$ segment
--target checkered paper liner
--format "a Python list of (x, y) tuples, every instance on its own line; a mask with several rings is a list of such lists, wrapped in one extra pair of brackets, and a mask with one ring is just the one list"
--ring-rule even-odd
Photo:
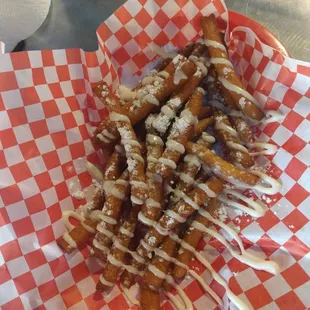
[[(92, 86), (103, 80), (116, 87), (122, 74), (141, 74), (157, 56), (148, 48), (151, 42), (161, 45), (183, 46), (201, 36), (200, 17), (213, 13), (217, 14), (221, 25), (225, 26), (228, 16), (225, 4), (219, 0), (180, 0), (174, 1), (152, 0), (130, 0), (97, 29), (99, 48), (97, 52), (85, 52), (79, 49), (35, 51), (0, 55), (0, 263), (0, 308), (6, 309), (126, 309), (130, 307), (117, 285), (111, 294), (105, 297), (95, 292), (95, 285), (99, 278), (101, 267), (95, 259), (89, 257), (89, 248), (84, 248), (69, 255), (63, 253), (54, 241), (63, 234), (64, 228), (61, 218), (62, 211), (75, 208), (84, 203), (71, 196), (73, 188), (88, 188), (91, 195), (91, 178), (85, 170), (85, 160), (104, 165), (104, 159), (100, 151), (94, 148), (90, 136), (94, 126), (108, 113), (93, 95)], [(248, 89), (267, 109), (277, 109), (286, 116), (281, 122), (259, 127), (257, 131), (260, 140), (269, 141), (279, 147), (278, 153), (271, 158), (259, 157), (258, 162), (263, 165), (269, 165), (268, 172), (282, 182), (283, 186), (281, 193), (271, 197), (261, 196), (268, 208), (266, 216), (255, 221), (251, 217), (240, 216), (230, 209), (230, 225), (240, 229), (240, 233), (248, 250), (262, 257), (271, 259), (279, 263), (282, 273), (276, 276), (250, 268), (231, 257), (218, 241), (200, 242), (200, 248), (216, 270), (228, 281), (232, 290), (253, 309), (305, 309), (310, 307), (310, 210), (309, 206), (310, 174), (310, 89), (310, 64), (285, 57), (275, 50), (261, 43), (251, 30), (237, 27), (232, 34), (229, 46), (230, 56)], [(195, 281), (186, 278), (182, 285), (197, 309), (216, 309), (217, 305), (208, 297)], [(223, 288), (211, 279), (204, 267), (194, 260), (192, 266), (217, 292), (224, 300), (226, 308), (235, 309), (228, 301)], [(162, 309), (172, 309), (170, 302), (165, 302)]]

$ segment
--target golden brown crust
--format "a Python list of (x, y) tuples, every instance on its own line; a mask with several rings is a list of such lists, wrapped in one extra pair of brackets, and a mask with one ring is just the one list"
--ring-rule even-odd
[[(238, 93), (230, 91), (230, 95), (240, 110), (246, 115), (252, 119), (261, 120), (264, 116), (263, 112), (252, 102)], [(201, 18), (201, 23), (205, 39), (215, 41), (222, 44), (221, 35), (219, 30), (217, 26), (215, 15), (211, 14), (212, 15)], [(214, 66), (219, 77), (226, 79), (231, 83), (245, 90), (245, 88), (241, 82), (235, 71), (225, 64), (219, 63), (215, 63)], [(221, 58), (225, 60), (228, 60), (227, 52), (213, 46), (209, 46), (208, 50), (212, 58)], [(245, 104), (241, 104), (241, 100), (245, 102)], [(223, 70), (227, 68), (230, 70)]]
[[(211, 199), (206, 192), (199, 188), (194, 188), (187, 196), (187, 198), (182, 199), (175, 205), (170, 209), (176, 213), (180, 216), (185, 220), (196, 210), (192, 205), (200, 206), (207, 201)], [(174, 218), (169, 215), (170, 211), (166, 211), (164, 215), (159, 219), (158, 224), (160, 231), (166, 231), (167, 234), (173, 229), (177, 227), (180, 223)], [(144, 239), (144, 240), (149, 246), (154, 247), (161, 243), (165, 236), (160, 233), (158, 229), (154, 227), (147, 234)], [(216, 178), (212, 177), (204, 184), (212, 191), (217, 195), (223, 190), (223, 183)]]
[[(237, 163), (246, 168), (252, 167), (255, 162), (253, 157), (249, 153), (246, 147), (244, 147), (239, 139), (236, 130), (235, 132), (236, 136), (230, 133), (234, 132), (231, 124), (229, 120), (227, 115), (226, 115), (221, 111), (218, 110), (214, 112), (215, 126), (215, 130), (218, 137), (225, 147), (229, 155), (229, 158), (232, 163)], [(230, 128), (231, 132), (229, 130), (221, 129), (220, 125), (221, 127), (222, 123), (225, 127)]]
[[(89, 239), (94, 233), (92, 233), (85, 229), (83, 225), (81, 224), (80, 224), (76, 226), (70, 231), (68, 233), (72, 239), (73, 239), (77, 246), (78, 247), (85, 245), (86, 243)], [(69, 254), (75, 250), (75, 248), (70, 246), (64, 238), (63, 236), (57, 240), (57, 244), (65, 250)], [(92, 228), (93, 228), (94, 232), (95, 232), (96, 224), (98, 224), (94, 221), (88, 220), (87, 219), (82, 222)]]
[[(203, 235), (202, 231), (196, 229), (192, 227), (189, 227), (182, 238), (187, 244), (196, 249), (197, 246)], [(188, 265), (194, 254), (193, 252), (181, 246), (176, 256), (176, 259), (183, 264)], [(179, 279), (183, 279), (187, 272), (188, 271), (179, 265), (174, 265), (173, 273), (173, 277)], [(204, 210), (205, 209), (212, 215), (217, 207), (216, 199), (211, 199), (208, 204), (203, 206)], [(199, 214), (195, 215), (195, 220), (204, 225), (206, 225), (210, 222), (207, 219)]]
[(224, 176), (229, 178), (233, 178), (241, 182), (243, 182), (249, 185), (254, 185), (259, 181), (259, 177), (247, 171), (240, 169), (228, 162), (223, 159), (206, 148), (197, 144), (191, 142), (187, 142), (186, 147), (188, 152), (196, 155), (208, 166), (216, 172)]
[[(130, 234), (134, 233), (137, 222), (137, 216), (141, 206), (133, 205), (128, 216), (125, 220), (120, 229), (114, 241), (110, 252), (107, 259), (107, 263), (103, 271), (102, 276), (107, 282), (114, 283), (118, 277), (119, 271), (124, 260), (124, 258), (127, 252), (123, 251), (123, 247), (127, 249), (132, 238)], [(111, 288), (107, 286), (99, 280), (96, 289), (103, 292)], [(126, 234), (124, 234), (122, 228), (126, 229)], [(118, 264), (113, 264), (115, 260)]]

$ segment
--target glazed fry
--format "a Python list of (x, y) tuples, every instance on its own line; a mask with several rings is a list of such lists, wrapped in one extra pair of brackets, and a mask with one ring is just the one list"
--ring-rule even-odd
[(130, 122), (128, 118), (124, 115), (113, 113), (112, 112), (111, 117), (112, 119), (117, 122), (117, 127), (121, 137), (121, 142), (125, 149), (131, 187), (131, 201), (135, 204), (141, 205), (146, 200), (148, 192), (148, 188), (145, 182), (144, 164), (144, 160), (142, 156), (141, 147), (140, 143), (137, 140), (136, 135)]
[(248, 168), (254, 165), (254, 160), (246, 147), (242, 145), (238, 137), (238, 133), (233, 129), (231, 124), (227, 116), (221, 111), (218, 110), (214, 112), (215, 124), (215, 130), (219, 138), (225, 146), (228, 152), (231, 163), (236, 163), (246, 168)]
[(178, 92), (173, 95), (161, 109), (161, 111), (158, 116), (154, 121), (152, 125), (155, 130), (162, 136), (166, 133), (172, 121), (176, 114), (182, 107), (186, 101), (193, 93), (196, 88), (199, 84), (202, 79), (207, 73), (207, 68), (200, 62), (196, 62), (197, 65), (195, 75), (190, 76), (184, 87), (180, 88)]
[(208, 117), (210, 118), (201, 119), (198, 123), (194, 125), (191, 131), (189, 139), (190, 140), (194, 139), (199, 136), (212, 124), (214, 119), (213, 117)]
[(223, 189), (223, 185), (221, 181), (214, 177), (211, 177), (205, 184), (201, 184), (196, 188), (191, 191), (188, 195), (184, 195), (180, 201), (174, 206), (170, 209), (165, 212), (165, 213), (160, 219), (156, 227), (152, 228), (146, 235), (144, 239), (148, 246), (155, 247), (160, 244), (166, 235), (173, 229), (177, 227), (180, 223), (184, 223), (186, 220), (194, 211), (199, 209), (199, 206), (203, 204), (204, 202), (216, 197)]
[[(194, 254), (193, 252), (196, 248), (203, 234), (200, 230), (191, 227), (186, 230), (185, 234), (182, 239), (184, 241), (180, 243), (180, 247), (176, 256), (176, 258), (181, 264), (188, 265)], [(173, 277), (178, 279), (182, 279), (187, 274), (187, 270), (180, 265), (174, 265), (173, 273)], [(211, 199), (208, 203), (203, 205), (203, 208), (207, 209), (210, 214), (214, 214), (213, 213), (217, 207), (216, 199)], [(198, 213), (195, 217), (195, 220), (204, 225), (206, 225), (210, 222), (207, 219)]]
[(211, 14), (210, 16), (202, 18), (201, 23), (205, 40), (207, 46), (211, 57), (210, 61), (214, 66), (218, 75), (218, 79), (223, 87), (230, 91), (230, 94), (238, 108), (248, 117), (255, 120), (260, 120), (265, 116), (258, 106), (255, 99), (248, 93), (235, 72), (232, 65), (229, 60), (225, 46), (222, 43), (220, 32), (217, 26), (215, 15)]
[[(63, 219), (65, 226), (68, 230), (64, 235), (57, 240), (57, 244), (65, 250), (69, 254), (77, 248), (86, 244), (90, 237), (96, 233), (96, 221), (90, 219), (86, 219), (74, 211), (65, 211), (63, 214)], [(79, 221), (81, 223), (77, 226), (74, 226), (69, 222), (69, 218), (73, 218)]]
[(129, 244), (134, 234), (135, 229), (137, 222), (137, 216), (140, 209), (140, 205), (133, 205), (128, 216), (120, 228), (118, 234), (114, 240), (113, 245), (110, 252), (107, 257), (107, 263), (99, 280), (96, 289), (102, 292), (107, 290), (114, 285), (119, 273), (120, 268), (123, 266), (123, 262), (125, 255), (129, 250), (128, 249)]
[(198, 113), (202, 105), (202, 98), (204, 94), (204, 90), (200, 88), (197, 88), (189, 100), (186, 106), (186, 109), (182, 111), (179, 119), (175, 121), (169, 134), (166, 144), (166, 148), (163, 154), (159, 159), (156, 168), (156, 173), (160, 175), (165, 178), (169, 176), (176, 167), (181, 155), (186, 151), (184, 146), (187, 141), (189, 137)]
[(117, 231), (117, 224), (119, 220), (121, 210), (124, 200), (127, 195), (129, 191), (129, 181), (128, 183), (129, 175), (128, 170), (125, 170), (120, 178), (114, 183), (113, 187), (109, 189), (106, 196), (106, 200), (102, 211), (97, 213), (97, 217), (99, 222), (96, 228), (97, 232), (93, 241), (93, 247), (91, 251), (92, 256), (94, 256), (103, 260), (104, 260), (108, 252), (114, 236)]
[(249, 185), (254, 185), (258, 182), (259, 178), (258, 176), (244, 170), (242, 170), (229, 163), (206, 148), (197, 144), (191, 142), (187, 142), (186, 148), (189, 153), (197, 155), (205, 164), (211, 168), (214, 173), (230, 178), (234, 178), (239, 181), (243, 182)]

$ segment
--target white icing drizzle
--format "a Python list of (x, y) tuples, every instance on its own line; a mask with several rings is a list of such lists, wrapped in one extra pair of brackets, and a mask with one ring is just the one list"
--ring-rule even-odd
[(202, 87), (198, 87), (195, 89), (203, 95), (205, 95), (205, 91)]
[(215, 198), (217, 195), (216, 193), (209, 188), (207, 184), (203, 183), (202, 183), (198, 185), (198, 188), (205, 192), (207, 196), (211, 198)]
[(195, 165), (200, 168), (201, 167), (201, 163), (196, 155), (190, 154), (186, 155), (184, 158), (184, 162), (188, 163), (190, 165)]
[(104, 177), (101, 171), (94, 165), (88, 161), (86, 161), (86, 169), (89, 173), (93, 179), (97, 180), (98, 182), (102, 182), (104, 178)]
[(175, 162), (167, 158), (166, 158), (163, 157), (159, 158), (158, 162), (159, 162), (167, 166), (168, 166), (173, 169), (177, 169), (175, 168), (177, 167)]
[(145, 202), (147, 206), (154, 208), (161, 208), (161, 207), (160, 203), (151, 198), (148, 198)]
[(102, 142), (106, 143), (110, 143), (110, 140), (102, 135), (102, 133), (99, 133), (99, 135), (98, 133), (96, 137), (100, 139)]
[(231, 301), (241, 310), (249, 310), (249, 309), (246, 304), (244, 304), (242, 300), (235, 295), (230, 289), (228, 285), (225, 281), (213, 268), (210, 264), (200, 253), (196, 252), (195, 251), (195, 256), (211, 273), (214, 279), (226, 289), (226, 292)]
[(70, 223), (69, 218), (71, 217), (79, 221), (81, 224), (85, 229), (86, 230), (91, 233), (95, 233), (97, 231), (88, 225), (84, 222), (85, 218), (79, 214), (73, 211), (69, 210), (68, 211), (64, 211), (62, 214), (62, 219), (64, 223), (64, 225), (69, 231), (73, 229), (75, 226)]
[(122, 121), (130, 123), (130, 121), (128, 117), (122, 114), (117, 113), (115, 112), (111, 112), (109, 115), (110, 120), (112, 121), (119, 122), (117, 121)]
[(141, 239), (140, 242), (141, 246), (142, 246), (148, 251), (151, 253), (154, 249), (154, 248), (147, 243), (146, 243), (144, 239)]
[(160, 47), (154, 43), (153, 42), (149, 45), (152, 51), (153, 51), (160, 56), (165, 59), (169, 58), (173, 59), (178, 56), (178, 53), (173, 51), (167, 52), (163, 49), (165, 48)]
[(146, 138), (147, 142), (148, 143), (154, 145), (164, 145), (164, 143), (162, 139), (158, 136), (151, 134), (147, 134)]
[(180, 173), (179, 178), (181, 180), (185, 183), (190, 184), (194, 184), (195, 182), (194, 178), (192, 178), (189, 174), (185, 173)]
[(153, 265), (151, 263), (148, 267), (148, 270), (152, 272), (155, 276), (161, 279), (165, 279), (166, 278), (166, 274)]
[(122, 85), (120, 85), (118, 89), (118, 93), (121, 100), (128, 101), (130, 101), (136, 98), (137, 93), (134, 91), (133, 91), (127, 87)]
[(201, 139), (205, 141), (206, 142), (211, 143), (215, 143), (216, 140), (215, 137), (214, 137), (211, 135), (205, 132), (204, 131), (201, 135)]
[(161, 71), (157, 74), (160, 76), (165, 77), (163, 78), (167, 78), (171, 75), (167, 72), (165, 71)]
[(188, 197), (189, 196), (185, 195), (181, 198), (185, 201), (183, 202), (185, 202), (190, 205), (193, 209), (197, 210), (199, 209), (199, 205)]
[(133, 195), (131, 195), (130, 198), (133, 204), (140, 205), (144, 204), (143, 203), (143, 201), (135, 196)]
[(254, 186), (252, 188), (266, 194), (273, 195), (277, 193), (281, 190), (282, 186), (281, 183), (264, 173), (257, 171), (251, 170), (251, 174), (252, 173), (260, 177), (262, 181), (269, 184), (270, 186), (271, 187), (267, 187), (262, 185), (257, 184)]
[(125, 296), (128, 300), (130, 303), (135, 305), (140, 306), (140, 302), (130, 293), (129, 289), (125, 287), (122, 283), (120, 283), (120, 287), (123, 292)]
[(115, 238), (114, 237), (114, 233), (108, 230), (102, 225), (104, 223), (99, 223), (96, 228), (98, 232), (102, 233), (103, 234), (107, 237), (111, 239)]
[(148, 187), (146, 183), (145, 182), (137, 181), (132, 180), (131, 182), (130, 180), (130, 184), (133, 186), (145, 189), (148, 189)]
[(177, 69), (174, 74), (173, 84), (174, 83), (176, 85), (178, 85), (179, 84), (181, 80), (188, 79), (187, 75), (180, 69)]
[(67, 243), (71, 248), (77, 248), (77, 245), (73, 238), (70, 236), (69, 232), (65, 232), (62, 237)]
[(112, 189), (114, 187), (115, 181), (107, 180), (105, 180), (104, 182), (103, 180), (102, 187), (105, 193), (109, 193)]
[(127, 237), (131, 238), (135, 235), (134, 234), (122, 226), (121, 226), (119, 230), (119, 232), (123, 234), (124, 235), (129, 236)]
[(177, 213), (174, 211), (170, 209), (166, 211), (165, 214), (165, 215), (170, 217), (174, 219), (180, 223), (184, 223), (187, 219), (181, 216)]
[(149, 156), (151, 155), (147, 156), (147, 162), (156, 163), (158, 162), (158, 159), (153, 156)]
[(108, 253), (109, 252), (109, 248), (100, 243), (95, 239), (97, 238), (94, 238), (93, 241), (93, 246), (98, 249), (104, 253)]
[(221, 306), (223, 306), (223, 302), (222, 301), (219, 297), (211, 288), (195, 271), (191, 270), (188, 271), (191, 276), (196, 279), (208, 294)]
[[(182, 263), (175, 258), (174, 257), (170, 257), (167, 253), (162, 250), (158, 248), (157, 247), (154, 251), (156, 255), (162, 258), (167, 261), (179, 266), (183, 268), (199, 282), (203, 287), (210, 295), (212, 297), (222, 306), (222, 302), (215, 292), (212, 290), (210, 286), (206, 284), (202, 278), (196, 273), (194, 271), (190, 270), (188, 266)], [(180, 296), (186, 305), (186, 309), (188, 309), (192, 307), (192, 303), (184, 292), (180, 294), (181, 293), (177, 290)], [(176, 284), (174, 281), (173, 277), (167, 274), (165, 278), (168, 283), (172, 284), (176, 289)], [(181, 247), (182, 246), (182, 242), (180, 238), (174, 233), (171, 233), (173, 234), (169, 236), (175, 241), (181, 243)], [(195, 252), (194, 248), (191, 248), (194, 250), (191, 252)]]
[(168, 141), (167, 139), (166, 146), (167, 148), (175, 151), (181, 154), (183, 154), (185, 151), (185, 147), (180, 143), (174, 140), (170, 139)]
[(100, 277), (100, 281), (103, 285), (108, 286), (114, 286), (115, 283), (110, 282), (106, 280), (105, 279), (103, 276), (103, 274), (101, 274)]
[(210, 61), (213, 64), (221, 64), (226, 65), (232, 67), (233, 67), (232, 63), (227, 59), (221, 58), (210, 58), (209, 62)]
[(266, 124), (274, 122), (282, 121), (284, 119), (284, 115), (276, 111), (275, 111), (270, 110), (265, 113), (267, 114), (265, 119), (263, 119), (263, 122)]
[(128, 145), (137, 146), (137, 147), (141, 148), (141, 146), (139, 142), (131, 139), (122, 139), (121, 142), (123, 145)]
[(121, 267), (123, 264), (123, 262), (116, 259), (113, 255), (109, 254), (108, 253), (107, 259), (110, 263), (117, 267)]
[(158, 233), (164, 236), (167, 236), (169, 234), (169, 230), (168, 230), (164, 228), (158, 223), (157, 225), (153, 226), (157, 231)]
[(249, 198), (236, 191), (228, 189), (225, 189), (224, 192), (225, 194), (229, 194), (241, 200), (246, 203), (249, 207), (243, 205), (231, 199), (229, 199), (223, 195), (218, 196), (218, 200), (230, 206), (241, 210), (256, 218), (264, 216), (265, 212), (266, 212), (262, 205), (263, 204), (260, 200), (260, 203), (259, 203), (255, 201), (251, 198)]
[(112, 139), (116, 139), (116, 136), (111, 133), (106, 129), (105, 128), (102, 132), (101, 131), (102, 135), (107, 137), (108, 138)]
[(249, 153), (247, 148), (242, 145), (238, 143), (236, 143), (232, 141), (226, 141), (225, 144), (226, 144), (228, 148), (240, 151), (245, 153)]
[(116, 198), (120, 200), (124, 200), (126, 195), (125, 194), (124, 192), (121, 192), (116, 188), (114, 186), (110, 192), (107, 192)]
[(254, 142), (249, 146), (261, 149), (261, 151), (253, 152), (252, 152), (249, 154), (253, 156), (262, 155), (272, 155), (276, 153), (277, 151), (277, 146), (269, 143), (263, 142)]
[(124, 268), (125, 269), (129, 272), (136, 275), (142, 276), (143, 274), (144, 273), (138, 270), (138, 269), (133, 266), (129, 265), (125, 265)]
[(171, 118), (175, 117), (175, 113), (168, 105), (164, 105), (163, 107), (162, 105), (161, 112), (164, 114), (169, 118), (171, 119)]
[(151, 220), (144, 215), (142, 211), (140, 211), (138, 215), (138, 217), (139, 221), (146, 225), (147, 226), (155, 226), (156, 224), (156, 222), (152, 220)]
[(207, 39), (204, 39), (204, 44), (209, 47), (213, 47), (219, 49), (220, 49), (226, 52), (226, 49), (224, 45), (216, 41), (211, 40)]
[(238, 135), (237, 131), (231, 127), (227, 125), (223, 122), (216, 122), (215, 126), (215, 130), (222, 130), (227, 132), (233, 136), (237, 137)]
[(144, 161), (143, 157), (138, 154), (129, 152), (127, 153), (127, 157), (133, 158), (133, 159), (141, 162), (145, 162)]
[(222, 77), (218, 77), (218, 79), (222, 84), (225, 88), (233, 92), (237, 93), (241, 95), (258, 106), (259, 106), (259, 104), (257, 100), (249, 93), (245, 90), (231, 83), (226, 79)]
[(141, 83), (143, 86), (148, 85), (149, 85), (155, 82), (159, 82), (159, 83), (163, 82), (163, 79), (161, 77), (157, 76), (147, 76), (143, 78), (141, 82)]
[(154, 95), (150, 94), (148, 94), (144, 97), (143, 101), (147, 101), (147, 102), (156, 106), (160, 105), (159, 104), (159, 102)]
[(255, 256), (245, 251), (241, 240), (235, 231), (225, 224), (213, 218), (209, 213), (202, 209), (203, 212), (198, 212), (203, 216), (204, 216), (209, 220), (218, 225), (222, 228), (234, 238), (237, 242), (240, 248), (241, 254), (237, 253), (227, 241), (224, 237), (215, 231), (210, 229), (206, 227), (202, 224), (196, 221), (193, 222), (191, 226), (198, 230), (199, 230), (212, 236), (222, 243), (228, 250), (233, 257), (253, 268), (266, 271), (275, 275), (279, 273), (279, 266), (274, 262), (270, 261), (266, 261)]
[(120, 185), (127, 186), (129, 182), (129, 181), (121, 179), (119, 179), (115, 181), (115, 184)]

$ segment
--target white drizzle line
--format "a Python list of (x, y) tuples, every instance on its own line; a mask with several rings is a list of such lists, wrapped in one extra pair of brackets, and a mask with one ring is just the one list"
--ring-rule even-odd
[(65, 232), (63, 235), (63, 238), (71, 248), (77, 248), (77, 245), (73, 238), (70, 236), (69, 232)]
[(210, 63), (215, 64), (221, 64), (226, 65), (232, 67), (233, 67), (232, 63), (227, 59), (221, 58), (211, 58), (209, 59)]
[(259, 107), (260, 106), (257, 100), (249, 93), (245, 90), (231, 83), (226, 79), (222, 77), (218, 77), (218, 80), (222, 83), (225, 88), (233, 92), (237, 93), (241, 95), (247, 99), (252, 102)]
[(277, 151), (277, 146), (269, 143), (263, 142), (255, 142), (249, 145), (252, 147), (256, 147), (255, 148), (261, 149), (261, 151), (254, 152), (250, 152), (251, 157), (252, 156), (263, 155), (272, 155), (276, 153)]
[(89, 173), (93, 179), (97, 180), (98, 182), (102, 182), (104, 178), (104, 177), (101, 171), (94, 165), (88, 161), (86, 161), (86, 169)]
[(225, 288), (228, 296), (233, 303), (241, 310), (249, 310), (249, 309), (246, 304), (244, 304), (242, 300), (235, 295), (230, 289), (228, 285), (225, 281), (213, 268), (210, 264), (200, 253), (196, 252), (195, 251), (195, 256), (211, 273), (214, 279)]
[(227, 141), (225, 142), (228, 148), (232, 149), (246, 153), (249, 153), (248, 149), (242, 145), (238, 143), (236, 143), (232, 141)]
[(110, 120), (113, 121), (117, 122), (119, 121), (123, 121), (129, 123), (130, 123), (130, 121), (128, 117), (122, 114), (117, 113), (115, 112), (111, 112), (109, 115)]
[(241, 210), (256, 218), (264, 216), (266, 212), (264, 208), (263, 208), (261, 204), (263, 204), (260, 200), (260, 203), (259, 203), (255, 201), (251, 198), (249, 198), (236, 191), (228, 189), (226, 189), (223, 191), (225, 194), (229, 194), (241, 200), (251, 207), (249, 207), (245, 206), (231, 199), (229, 199), (222, 194), (218, 196), (218, 200), (228, 205)]
[[(162, 258), (167, 261), (179, 266), (183, 268), (199, 282), (206, 291), (213, 298), (222, 306), (222, 302), (215, 292), (214, 292), (208, 284), (204, 282), (204, 281), (198, 274), (191, 270), (190, 270), (188, 266), (182, 263), (175, 258), (174, 257), (170, 257), (166, 252), (158, 248), (154, 249), (155, 255), (156, 255)], [(188, 307), (192, 308), (192, 304), (184, 292), (180, 294), (181, 293), (177, 290), (180, 296), (183, 300), (186, 305), (186, 309), (190, 309)], [(181, 244), (182, 247), (183, 241), (176, 234), (172, 232), (170, 236), (171, 239)], [(166, 281), (171, 284), (177, 289), (175, 285), (177, 285), (176, 284), (172, 276), (166, 274), (165, 279)], [(157, 275), (151, 270), (149, 271), (153, 272), (156, 277)], [(192, 252), (196, 252), (195, 251), (194, 247)]]
[(154, 145), (162, 145), (163, 147), (164, 143), (163, 140), (158, 136), (151, 134), (147, 134), (146, 139), (147, 143)]
[(125, 296), (128, 300), (130, 303), (135, 305), (140, 306), (140, 302), (132, 295), (128, 288), (127, 288), (121, 283), (120, 282), (120, 287), (123, 292)]
[(238, 244), (241, 252), (241, 254), (237, 253), (222, 235), (217, 232), (206, 227), (202, 224), (197, 221), (193, 221), (192, 225), (195, 229), (199, 230), (212, 236), (222, 243), (228, 250), (233, 257), (237, 259), (241, 262), (249, 266), (258, 270), (263, 270), (275, 275), (279, 273), (279, 266), (274, 262), (270, 261), (266, 261), (255, 256), (245, 251), (243, 244), (241, 240), (235, 231), (225, 224), (213, 218), (207, 211), (203, 210), (203, 212), (198, 212), (203, 216), (214, 223), (222, 228), (234, 238)]
[(184, 162), (188, 163), (190, 165), (195, 165), (199, 168), (201, 167), (201, 163), (197, 156), (192, 154), (189, 154), (184, 157)]
[(170, 58), (172, 59), (179, 55), (178, 54), (178, 53), (173, 51), (167, 52), (163, 49), (165, 48), (159, 47), (159, 46), (152, 42), (149, 46), (151, 50), (164, 59)]
[(80, 215), (73, 211), (69, 210), (70, 211), (64, 211), (62, 214), (62, 219), (66, 228), (70, 231), (71, 230), (75, 227), (75, 226), (70, 223), (69, 218), (71, 217), (79, 221), (84, 228), (90, 233), (94, 233), (97, 231), (90, 226), (84, 223), (85, 219), (84, 217)]
[(170, 168), (175, 169), (176, 169), (177, 166), (175, 162), (167, 158), (162, 157), (160, 158), (159, 158), (158, 162), (170, 167)]
[(98, 249), (104, 253), (108, 253), (109, 252), (109, 248), (98, 242), (96, 238), (94, 238), (93, 241), (93, 246)]
[(232, 136), (237, 137), (238, 135), (237, 131), (230, 126), (227, 125), (223, 122), (216, 122), (215, 126), (215, 130), (222, 130), (227, 132), (232, 135)]
[(110, 282), (106, 280), (105, 279), (103, 276), (103, 274), (101, 274), (99, 279), (102, 284), (110, 287), (114, 286), (114, 283)]
[(276, 111), (274, 111), (270, 110), (266, 112), (266, 117), (261, 121), (264, 122), (266, 124), (274, 122), (278, 122), (283, 120), (284, 119), (284, 115)]
[[(260, 177), (261, 181), (262, 181), (269, 184), (270, 186), (269, 187), (262, 185), (258, 184), (254, 185), (253, 186), (239, 181), (234, 178), (230, 176), (227, 176), (221, 173), (215, 169), (211, 169), (211, 171), (220, 178), (234, 185), (235, 185), (241, 189), (253, 189), (265, 194), (273, 195), (277, 193), (281, 190), (282, 186), (281, 183), (266, 174), (263, 173), (258, 171), (253, 170), (249, 170), (251, 173), (256, 175)], [(209, 169), (206, 165), (206, 172), (209, 172)]]
[(219, 49), (220, 49), (226, 52), (226, 49), (224, 45), (216, 41), (211, 40), (207, 39), (204, 39), (204, 44), (209, 47), (213, 47)]

